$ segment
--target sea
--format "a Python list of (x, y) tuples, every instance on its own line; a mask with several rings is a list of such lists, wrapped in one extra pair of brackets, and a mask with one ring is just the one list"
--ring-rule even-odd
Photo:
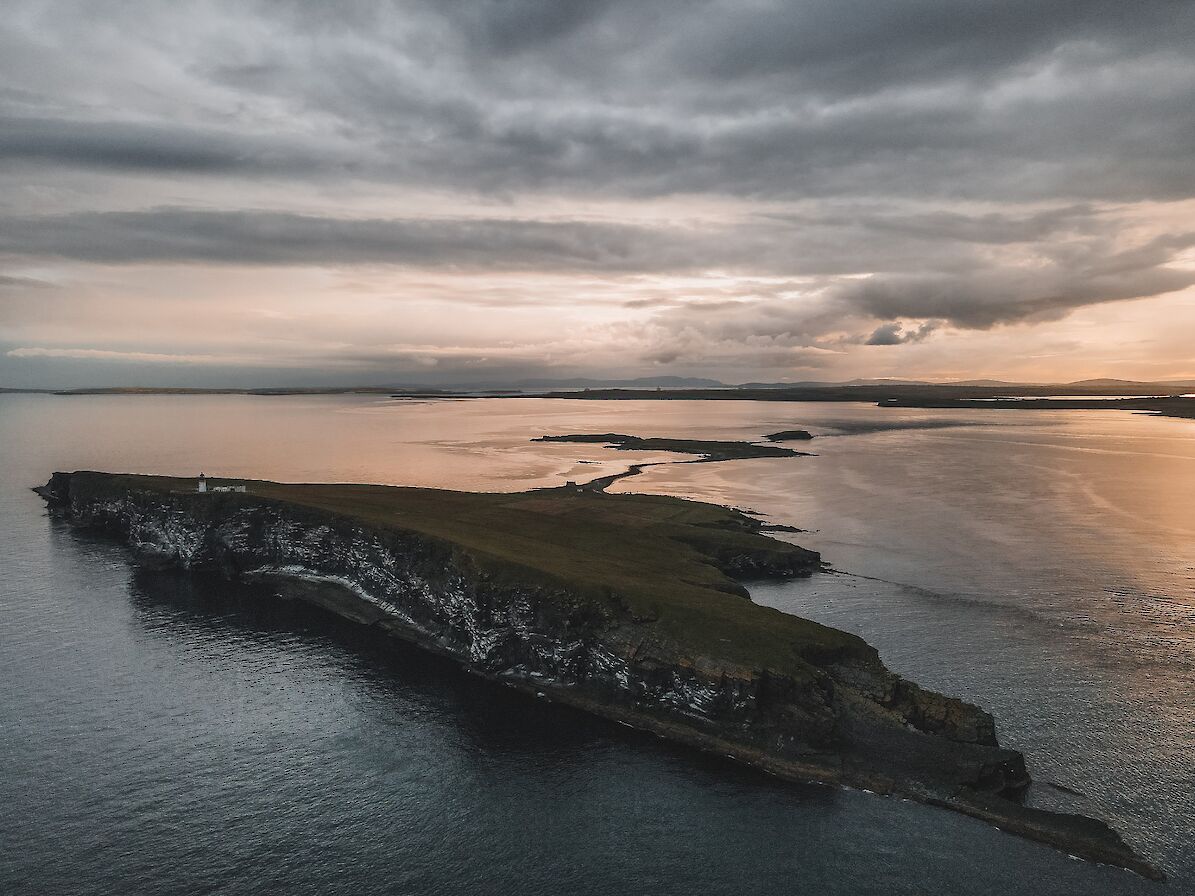
[[(912, 410), (837, 403), (552, 400), (528, 398), (416, 401), (377, 396), (5, 395), (0, 395), (0, 887), (7, 896), (75, 894), (736, 894), (1186, 894), (1195, 889), (1195, 423), (1122, 411)], [(731, 505), (800, 531), (776, 535), (822, 552), (826, 570), (802, 581), (748, 583), (754, 600), (863, 635), (896, 673), (991, 710), (1002, 744), (1024, 751), (1033, 777), (1032, 804), (1102, 817), (1170, 877), (1165, 884), (1081, 860), (945, 810), (836, 786), (792, 783), (467, 676), (450, 663), (309, 606), (215, 578), (137, 568), (122, 545), (65, 527), (30, 490), (58, 470), (95, 470), (512, 491), (591, 479), (641, 461), (671, 461), (615, 483), (612, 490), (671, 494)], [(645, 436), (754, 440), (793, 427), (811, 430), (810, 456), (692, 464), (679, 455), (530, 440), (545, 434), (616, 432)]]

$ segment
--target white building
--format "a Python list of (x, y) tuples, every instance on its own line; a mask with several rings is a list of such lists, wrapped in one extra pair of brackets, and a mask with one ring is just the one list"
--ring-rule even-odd
[(212, 486), (209, 488), (205, 473), (199, 473), (198, 484), (197, 489), (198, 493), (236, 492), (243, 493), (247, 491), (246, 485), (234, 485)]

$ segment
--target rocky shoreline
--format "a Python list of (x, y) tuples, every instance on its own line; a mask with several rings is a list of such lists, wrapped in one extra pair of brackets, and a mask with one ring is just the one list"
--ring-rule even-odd
[[(1152, 879), (1162, 877), (1101, 821), (1029, 808), (1017, 800), (1030, 781), (1021, 753), (999, 747), (992, 717), (978, 707), (921, 688), (889, 672), (862, 639), (753, 604), (733, 579), (806, 575), (818, 567), (818, 555), (762, 536), (758, 523), (722, 508), (653, 496), (613, 495), (573, 489), (503, 496), (363, 486), (290, 486), (254, 481), (246, 493), (196, 494), (188, 480), (84, 472), (55, 474), (38, 492), (72, 526), (97, 530), (125, 542), (141, 562), (216, 572), (229, 578), (270, 581), (294, 595), (453, 659), (470, 672), (711, 752), (721, 753), (785, 778), (853, 786), (950, 808), (1083, 858), (1126, 867)], [(658, 541), (662, 557), (674, 558), (667, 581), (679, 580), (676, 593), (640, 594), (623, 582), (651, 581), (635, 564), (649, 561)], [(498, 555), (492, 545), (514, 543), (525, 533), (539, 540), (525, 551)]]

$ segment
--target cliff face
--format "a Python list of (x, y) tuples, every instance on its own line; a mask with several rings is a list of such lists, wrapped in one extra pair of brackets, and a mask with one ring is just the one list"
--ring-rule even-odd
[[(204, 495), (134, 488), (104, 473), (56, 474), (40, 492), (73, 525), (101, 530), (128, 543), (142, 561), (217, 572), (228, 577), (275, 580), (306, 598), (455, 659), (476, 674), (528, 689), (703, 749), (716, 750), (790, 778), (822, 780), (900, 794), (967, 812), (1095, 859), (1146, 867), (1104, 825), (1084, 819), (1084, 837), (1077, 840), (1058, 815), (1030, 810), (1008, 799), (1030, 783), (1021, 754), (998, 747), (991, 715), (969, 704), (922, 689), (885, 670), (874, 650), (858, 639), (805, 651), (795, 672), (746, 665), (657, 636), (652, 621), (613, 599), (598, 601), (553, 581), (493, 572), (456, 544), (415, 531), (374, 525), (324, 510), (248, 495)], [(770, 566), (759, 559), (711, 558), (711, 563), (782, 575), (795, 574), (792, 554)]]

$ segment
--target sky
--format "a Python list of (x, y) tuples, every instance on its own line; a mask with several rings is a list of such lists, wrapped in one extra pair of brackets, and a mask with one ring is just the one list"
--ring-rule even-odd
[(510, 382), (529, 377), (705, 375), (728, 382), (834, 380), (868, 377), (1066, 381), (1090, 377), (1195, 379), (1195, 4), (1187, 0), (1005, 0), (787, 0), (402, 0), (398, 2), (43, 2), (8, 0), (0, 11), (0, 386), (161, 385), (225, 386)]

